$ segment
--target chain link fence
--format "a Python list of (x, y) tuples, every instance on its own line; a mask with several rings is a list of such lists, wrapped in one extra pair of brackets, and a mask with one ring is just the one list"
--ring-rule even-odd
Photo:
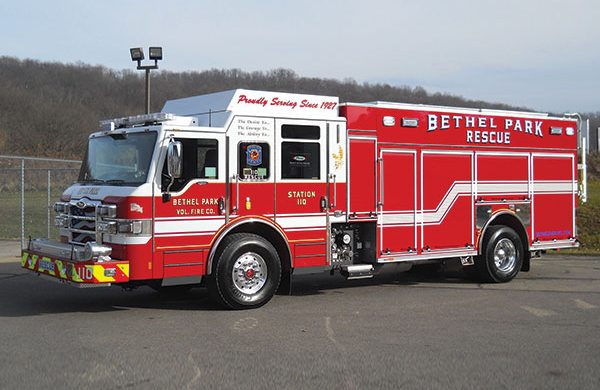
[(28, 237), (40, 237), (57, 238), (58, 230), (54, 225), (54, 213), (52, 209), (53, 204), (59, 199), (63, 191), (77, 179), (80, 167), (82, 161), (0, 155), (0, 240), (20, 240), (22, 249), (27, 243)]

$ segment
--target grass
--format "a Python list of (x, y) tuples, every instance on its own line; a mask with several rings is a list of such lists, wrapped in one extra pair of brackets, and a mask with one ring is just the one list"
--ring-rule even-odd
[(582, 246), (579, 249), (566, 251), (566, 252), (576, 254), (600, 255), (600, 179), (591, 177), (588, 181), (588, 196), (587, 203), (581, 204), (578, 210), (577, 222), (578, 226), (578, 236)]
[[(48, 209), (47, 191), (26, 191), (25, 196), (25, 236), (40, 237), (46, 237), (48, 233), (47, 225)], [(0, 235), (0, 239), (16, 240), (20, 239), (21, 233), (21, 194), (18, 192), (13, 192), (1, 191), (0, 196)], [(50, 237), (57, 237), (58, 231), (54, 226), (54, 211), (50, 211)], [(58, 190), (51, 194), (51, 205), (61, 196), (62, 189)]]

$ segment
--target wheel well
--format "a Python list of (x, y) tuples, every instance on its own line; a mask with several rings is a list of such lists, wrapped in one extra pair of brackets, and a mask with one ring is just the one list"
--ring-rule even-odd
[[(282, 268), (282, 272), (286, 273), (291, 271), (291, 255), (289, 247), (283, 236), (273, 227), (265, 223), (257, 222), (247, 222), (234, 227), (222, 236), (217, 245), (218, 245), (211, 253), (214, 257), (219, 251), (219, 247), (222, 239), (231, 234), (238, 233), (251, 233), (261, 236), (271, 243), (275, 248), (280, 258)], [(207, 273), (212, 273), (212, 257), (207, 265), (211, 268), (207, 268)]]
[(530, 263), (529, 239), (522, 221), (515, 215), (508, 212), (504, 212), (494, 217), (483, 230), (480, 236), (479, 249), (479, 254), (482, 254), (483, 249), (483, 238), (486, 230), (491, 226), (506, 226), (512, 228), (518, 235), (523, 245), (524, 255), (522, 271), (529, 271)]

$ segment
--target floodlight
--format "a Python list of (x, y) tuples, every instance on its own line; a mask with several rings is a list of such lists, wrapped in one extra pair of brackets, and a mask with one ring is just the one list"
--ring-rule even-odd
[(132, 61), (140, 61), (144, 59), (144, 53), (142, 48), (131, 48), (130, 51)]
[(137, 62), (137, 70), (145, 70), (146, 88), (146, 114), (149, 114), (150, 106), (150, 71), (154, 69), (158, 69), (158, 61), (163, 59), (162, 47), (153, 46), (155, 47), (149, 47), (149, 59), (155, 63), (146, 65), (142, 65), (142, 61), (144, 60), (144, 53), (143, 48), (130, 48), (130, 52), (132, 61)]
[(150, 47), (149, 50), (149, 59), (152, 60), (162, 60), (162, 47)]

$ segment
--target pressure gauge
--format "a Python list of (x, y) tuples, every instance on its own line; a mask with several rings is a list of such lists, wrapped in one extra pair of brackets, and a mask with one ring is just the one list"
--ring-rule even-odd
[(342, 239), (343, 243), (347, 245), (350, 244), (351, 240), (351, 238), (350, 234), (346, 233), (347, 234), (344, 234)]

